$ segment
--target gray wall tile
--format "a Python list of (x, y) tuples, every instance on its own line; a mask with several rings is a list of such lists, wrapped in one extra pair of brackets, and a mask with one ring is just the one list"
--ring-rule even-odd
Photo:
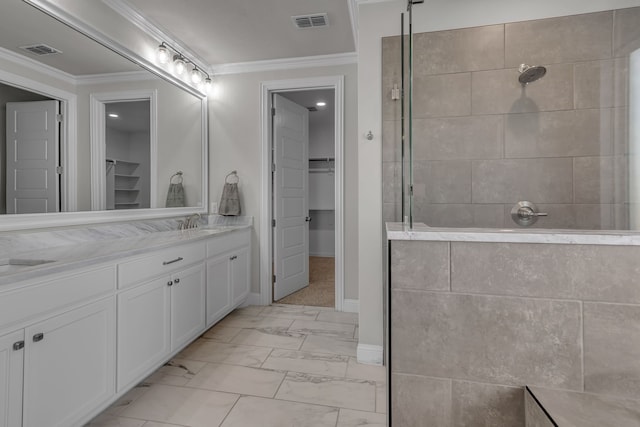
[(614, 59), (590, 61), (575, 64), (575, 105), (577, 109), (590, 108), (608, 108), (614, 106)]
[(414, 160), (441, 160), (464, 159), (493, 159), (502, 157), (503, 137), (503, 117), (496, 115), (488, 116), (473, 116), (454, 118), (414, 119)]
[(467, 382), (453, 380), (452, 385), (452, 426), (459, 427), (483, 427), (487, 426), (498, 427), (523, 427), (525, 419), (524, 412), (524, 394), (522, 388), (506, 387), (497, 385)]
[(383, 162), (382, 166), (383, 186), (383, 203), (400, 203), (401, 199), (401, 166), (399, 162)]
[(614, 82), (614, 106), (629, 106), (629, 56), (624, 57), (614, 58), (614, 70), (613, 74)]
[(640, 277), (640, 247), (630, 246), (561, 245), (547, 244), (487, 243), (471, 243), (453, 242), (451, 250), (451, 289), (456, 292), (464, 292), (549, 298), (560, 298), (614, 302), (640, 302), (640, 287), (636, 286), (636, 277)]
[(400, 128), (401, 121), (383, 121), (382, 126), (382, 156), (383, 162), (397, 162), (401, 161), (401, 126)]
[(602, 12), (506, 24), (505, 29), (505, 66), (517, 66), (522, 63), (533, 65), (544, 65), (556, 63), (611, 58), (612, 43), (613, 11)]
[[(585, 391), (595, 393), (609, 394), (636, 398), (640, 398), (640, 338), (640, 306), (588, 303), (584, 303), (584, 329)], [(612, 262), (610, 257), (607, 262)]]
[(572, 158), (548, 158), (544, 159), (490, 160), (472, 160), (472, 197), (473, 203), (503, 203), (510, 204), (522, 200), (527, 200), (537, 203), (571, 203), (573, 199), (572, 176)]
[(620, 57), (628, 54), (640, 48), (640, 25), (637, 24), (640, 22), (640, 7), (615, 10), (614, 29), (614, 56)]
[(629, 154), (629, 109), (626, 107), (618, 107), (613, 110), (614, 118), (613, 132), (614, 134), (614, 150), (616, 154)]
[(614, 202), (614, 161), (613, 157), (576, 157), (574, 160), (574, 194), (576, 203), (599, 203), (610, 204)]
[(392, 374), (392, 387), (393, 391), (391, 412), (393, 427), (415, 427), (419, 426), (440, 427), (451, 427), (451, 381), (412, 375)]
[(414, 84), (413, 107), (412, 113), (414, 118), (454, 116), (465, 116), (471, 113), (471, 73), (460, 73), (458, 74), (449, 74), (418, 76), (414, 76)]
[(548, 71), (544, 78), (524, 87), (518, 81), (518, 70), (514, 68), (476, 72), (472, 73), (472, 114), (495, 114), (566, 110), (574, 108), (573, 80), (573, 64), (556, 64), (547, 67)]
[(504, 222), (503, 205), (499, 204), (441, 204), (421, 203), (414, 206), (414, 219), (433, 227), (473, 227), (492, 228), (503, 227)]
[(415, 34), (414, 39), (414, 59), (416, 75), (440, 74), (502, 68), (504, 67), (504, 25), (493, 25), (480, 27)]
[(528, 391), (525, 391), (525, 415), (526, 427), (555, 427), (554, 423), (549, 419), (542, 408), (538, 404)]
[(449, 242), (425, 242), (395, 241), (392, 244), (391, 254), (392, 258), (391, 267), (393, 278), (392, 287), (399, 289), (432, 290), (449, 290)]
[(395, 372), (412, 374), (417, 373), (435, 377), (450, 378), (517, 386), (529, 384), (570, 389), (582, 389), (581, 336), (581, 307), (578, 302), (471, 295), (460, 295), (448, 293), (394, 290), (392, 297), (392, 328), (391, 345), (394, 350), (392, 368)]
[(612, 110), (589, 109), (587, 110), (574, 110), (536, 113), (512, 114), (506, 116), (505, 135), (505, 158), (559, 157), (608, 155), (612, 154)]
[(419, 204), (424, 203), (471, 203), (471, 161), (451, 160), (453, 161), (442, 161), (426, 162), (414, 161), (413, 171), (414, 177), (414, 201)]
[(383, 222), (401, 222), (401, 203), (383, 203)]

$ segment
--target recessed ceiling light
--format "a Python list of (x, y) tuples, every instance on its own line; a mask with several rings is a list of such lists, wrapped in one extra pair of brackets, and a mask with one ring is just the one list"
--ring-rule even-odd
[(119, 118), (119, 115), (116, 113), (108, 113), (108, 117), (113, 118)]
[(321, 107), (322, 107), (326, 106), (326, 102), (322, 101), (320, 101), (316, 103), (316, 106)]

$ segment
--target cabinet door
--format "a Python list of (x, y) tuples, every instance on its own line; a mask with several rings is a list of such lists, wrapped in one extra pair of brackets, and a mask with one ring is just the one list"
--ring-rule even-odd
[(234, 308), (243, 302), (249, 294), (250, 280), (250, 247), (244, 247), (235, 251), (231, 262), (232, 294), (232, 304)]
[(207, 302), (206, 306), (207, 320), (206, 326), (209, 327), (219, 320), (230, 311), (231, 303), (231, 284), (230, 255), (225, 254), (212, 259), (207, 262), (207, 272), (206, 279), (207, 283), (206, 290), (206, 296)]
[(150, 371), (162, 363), (170, 351), (170, 297), (171, 293), (170, 278), (155, 280), (119, 294), (118, 299), (118, 344), (117, 357), (118, 363), (117, 386), (119, 392), (140, 380)]
[(171, 288), (171, 349), (175, 350), (181, 347), (204, 331), (206, 318), (205, 311), (205, 275), (204, 264), (199, 264), (191, 268), (186, 269), (172, 275), (173, 286)]
[(91, 412), (115, 394), (115, 299), (111, 297), (83, 307), (78, 308), (25, 329), (26, 342), (25, 361), (23, 427), (69, 427), (85, 420)]
[(16, 332), (0, 337), (0, 427), (13, 427), (20, 426), (22, 422), (23, 369), (24, 355), (24, 330)]

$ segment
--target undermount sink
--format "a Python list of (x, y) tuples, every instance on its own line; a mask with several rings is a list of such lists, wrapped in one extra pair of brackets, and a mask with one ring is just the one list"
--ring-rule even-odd
[(11, 258), (9, 259), (0, 260), (0, 273), (6, 273), (18, 271), (22, 270), (28, 267), (32, 267), (48, 263), (54, 262), (54, 260), (38, 259), (29, 259)]

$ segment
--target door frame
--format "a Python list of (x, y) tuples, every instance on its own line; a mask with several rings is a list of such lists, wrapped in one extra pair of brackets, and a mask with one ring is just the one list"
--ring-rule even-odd
[(157, 90), (145, 90), (99, 93), (90, 93), (90, 129), (91, 151), (91, 211), (98, 210), (102, 211), (106, 209), (106, 120), (105, 115), (106, 109), (105, 104), (119, 102), (129, 102), (145, 100), (149, 100), (150, 108), (150, 208), (157, 208), (157, 190), (158, 186), (157, 165)]
[[(77, 212), (77, 206), (77, 95), (50, 85), (23, 76), (0, 70), (0, 83), (8, 85), (27, 91), (49, 97), (60, 102), (60, 113), (64, 117), (60, 129), (60, 165), (63, 169), (62, 178), (60, 184), (60, 212)], [(24, 218), (24, 214), (14, 216)]]
[(273, 261), (272, 196), (272, 120), (271, 109), (272, 105), (271, 94), (277, 92), (298, 91), (320, 89), (334, 89), (335, 119), (334, 124), (335, 186), (335, 309), (343, 312), (344, 302), (344, 203), (343, 199), (344, 191), (344, 75), (337, 76), (329, 76), (267, 81), (261, 82), (261, 146), (262, 150), (261, 171), (260, 245), (260, 304), (265, 305), (271, 305), (273, 298), (272, 286), (273, 268)]

